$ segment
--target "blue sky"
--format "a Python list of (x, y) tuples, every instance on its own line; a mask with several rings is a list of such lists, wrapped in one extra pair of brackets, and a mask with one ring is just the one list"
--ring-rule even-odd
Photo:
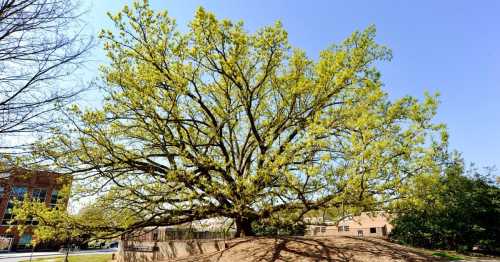
[[(175, 18), (181, 29), (186, 27), (199, 5), (215, 13), (218, 17), (244, 21), (247, 29), (251, 31), (280, 19), (288, 32), (290, 43), (294, 46), (304, 49), (310, 57), (316, 58), (321, 50), (333, 43), (338, 43), (355, 30), (363, 29), (372, 24), (376, 25), (378, 32), (377, 41), (393, 50), (394, 60), (379, 65), (386, 91), (394, 98), (409, 95), (422, 97), (424, 91), (439, 92), (441, 103), (436, 121), (446, 123), (450, 134), (450, 147), (461, 151), (467, 162), (473, 162), (480, 166), (500, 165), (500, 14), (500, 1), (415, 1), (330, 1), (326, 0), (318, 1), (255, 0), (251, 1), (217, 0), (196, 1), (192, 0), (159, 0), (150, 2), (155, 9), (167, 9), (170, 15)], [(130, 1), (92, 0), (83, 4), (90, 9), (85, 17), (89, 30), (96, 32), (102, 27), (111, 28), (106, 11), (115, 12)], [(95, 50), (92, 57), (96, 64), (106, 62), (101, 51)], [(97, 76), (96, 66), (90, 65), (88, 75)]]

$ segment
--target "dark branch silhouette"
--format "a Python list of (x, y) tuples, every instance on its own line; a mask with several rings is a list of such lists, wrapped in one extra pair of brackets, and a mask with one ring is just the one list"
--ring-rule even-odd
[(56, 81), (63, 79), (72, 73), (81, 65), (83, 56), (92, 46), (93, 40), (83, 35), (79, 20), (81, 13), (77, 13), (77, 4), (71, 1), (61, 0), (0, 0), (0, 150), (6, 151), (21, 147), (22, 142), (9, 145), (4, 142), (7, 137), (22, 134), (44, 132), (54, 123), (54, 111), (68, 102), (83, 89), (70, 86), (62, 86)]

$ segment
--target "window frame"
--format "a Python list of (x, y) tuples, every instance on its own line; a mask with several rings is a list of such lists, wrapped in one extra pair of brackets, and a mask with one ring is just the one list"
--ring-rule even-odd
[[(17, 248), (21, 248), (22, 247), (24, 248), (28, 248), (32, 246), (33, 235), (29, 233), (23, 233), (19, 238), (19, 240), (17, 244)], [(26, 241), (27, 239), (27, 243)], [(28, 237), (25, 237), (26, 236)]]
[(53, 189), (51, 190), (49, 206), (50, 208), (54, 208), (57, 207), (58, 202), (60, 197), (59, 196), (59, 190), (57, 189)]
[(349, 232), (350, 230), (349, 226), (341, 225), (343, 226), (338, 226), (338, 232)]
[(15, 216), (13, 215), (12, 210), (14, 206), (14, 204), (13, 200), (24, 201), (24, 197), (28, 192), (28, 187), (26, 186), (11, 186), (8, 198), (8, 202), (1, 220), (0, 225), (15, 225), (15, 223), (11, 223), (11, 222)]
[[(33, 188), (31, 194), (31, 201), (36, 200), (37, 202), (44, 203), (46, 202), (47, 198), (48, 189), (47, 188), (43, 188), (39, 187), (41, 188)], [(44, 196), (42, 200), (40, 197), (40, 193), (43, 192), (44, 192)], [(37, 192), (37, 194), (35, 197), (35, 192)]]

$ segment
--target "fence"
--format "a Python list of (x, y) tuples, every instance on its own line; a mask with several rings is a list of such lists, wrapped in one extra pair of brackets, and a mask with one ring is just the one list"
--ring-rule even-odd
[(234, 237), (234, 232), (230, 231), (199, 231), (191, 229), (177, 228), (155, 228), (153, 229), (144, 229), (143, 231), (135, 233), (126, 237), (127, 240), (138, 241), (153, 241), (162, 242), (174, 240), (184, 240), (207, 239), (205, 240), (214, 239), (230, 239)]
[(163, 234), (158, 235), (158, 241), (178, 240), (199, 239), (228, 239), (233, 237), (233, 233), (221, 231), (216, 232), (212, 231), (197, 231), (175, 230), (165, 230)]

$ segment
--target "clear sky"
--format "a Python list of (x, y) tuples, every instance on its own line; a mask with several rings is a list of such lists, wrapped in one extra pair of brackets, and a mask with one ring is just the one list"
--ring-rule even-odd
[[(338, 43), (355, 30), (363, 29), (372, 24), (376, 25), (378, 32), (377, 41), (391, 48), (394, 56), (393, 61), (383, 63), (379, 66), (386, 89), (392, 99), (405, 95), (421, 97), (425, 91), (441, 93), (441, 104), (436, 121), (446, 123), (450, 134), (450, 148), (461, 151), (467, 162), (473, 162), (480, 166), (500, 166), (500, 1), (421, 0), (417, 1), (338, 1), (330, 0), (314, 1), (254, 0), (250, 1), (220, 0), (195, 1), (191, 0), (159, 0), (150, 2), (155, 9), (167, 9), (170, 15), (175, 18), (181, 29), (185, 28), (199, 5), (215, 13), (218, 17), (244, 21), (249, 32), (280, 19), (289, 34), (290, 43), (294, 46), (304, 49), (310, 57), (316, 58), (321, 50), (333, 43)], [(89, 29), (96, 32), (102, 27), (111, 28), (106, 11), (115, 12), (130, 1), (90, 0), (82, 3), (91, 10), (85, 17)], [(92, 56), (96, 63), (104, 62), (102, 52), (95, 50)], [(97, 76), (97, 68), (91, 64), (89, 74)]]

